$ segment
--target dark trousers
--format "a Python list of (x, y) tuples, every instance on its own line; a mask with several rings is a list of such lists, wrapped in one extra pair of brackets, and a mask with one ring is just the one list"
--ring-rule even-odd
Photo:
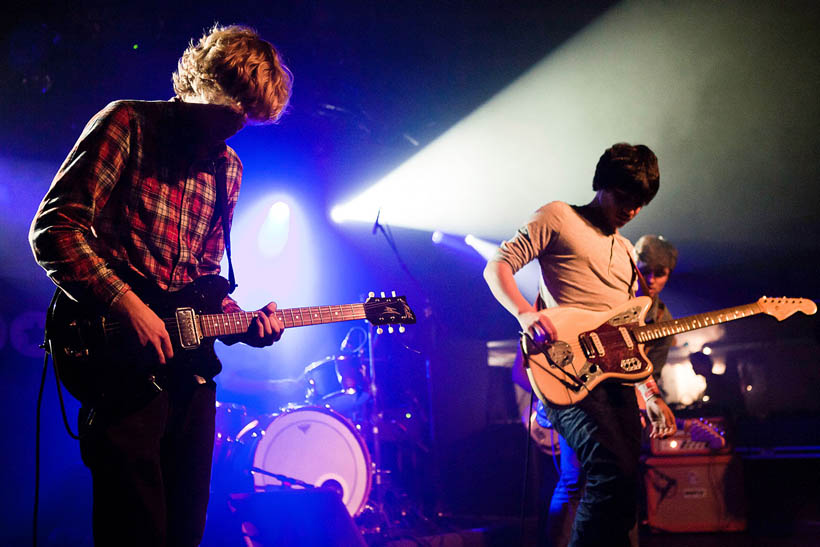
[[(198, 385), (192, 376), (190, 381), (147, 397), (133, 408), (100, 410), (80, 443), (83, 460), (91, 472), (93, 481), (93, 528), (95, 544), (99, 546), (195, 546), (200, 543), (204, 529), (208, 502), (214, 430), (215, 390), (212, 383)], [(85, 417), (81, 410), (81, 423)]]
[(597, 546), (604, 545), (616, 547), (630, 545), (629, 533), (636, 521), (641, 430), (640, 418), (634, 388), (614, 383), (601, 384), (578, 404), (570, 407), (547, 407), (547, 416), (576, 454), (586, 477), (585, 490), (577, 509), (570, 546)]

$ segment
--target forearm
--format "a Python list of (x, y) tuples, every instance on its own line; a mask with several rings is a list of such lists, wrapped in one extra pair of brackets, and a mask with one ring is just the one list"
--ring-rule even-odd
[(500, 304), (515, 317), (519, 317), (523, 313), (536, 311), (534, 306), (523, 297), (516, 284), (511, 266), (504, 261), (496, 260), (488, 262), (484, 270), (484, 278), (493, 295)]
[(661, 392), (657, 384), (652, 376), (649, 376), (648, 378), (636, 384), (636, 389), (646, 403), (653, 399), (661, 396)]

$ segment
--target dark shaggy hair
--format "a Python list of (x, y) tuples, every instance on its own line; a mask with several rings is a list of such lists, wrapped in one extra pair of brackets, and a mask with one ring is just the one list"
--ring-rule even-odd
[(643, 205), (648, 204), (655, 196), (659, 187), (659, 176), (658, 161), (656, 155), (645, 145), (631, 145), (627, 143), (617, 143), (605, 151), (598, 161), (593, 181), (593, 190), (611, 190), (626, 194), (642, 201)]

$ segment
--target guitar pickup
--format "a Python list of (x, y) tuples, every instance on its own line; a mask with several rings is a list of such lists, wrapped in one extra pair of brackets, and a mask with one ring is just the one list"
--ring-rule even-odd
[(628, 330), (624, 327), (619, 327), (619, 331), (623, 338), (626, 345), (630, 350), (634, 348), (634, 344), (633, 343), (632, 338)]
[(596, 332), (591, 332), (579, 335), (579, 342), (583, 352), (588, 359), (602, 357), (606, 354), (605, 348), (599, 336)]
[(186, 308), (180, 308), (176, 309), (176, 321), (179, 333), (179, 340), (181, 348), (186, 350), (199, 348), (201, 338), (198, 330), (196, 326), (196, 317), (193, 308), (188, 307)]
[(599, 335), (595, 332), (590, 333), (590, 338), (597, 352), (598, 352), (598, 356), (602, 357), (605, 356), (606, 352), (602, 342), (601, 341)]

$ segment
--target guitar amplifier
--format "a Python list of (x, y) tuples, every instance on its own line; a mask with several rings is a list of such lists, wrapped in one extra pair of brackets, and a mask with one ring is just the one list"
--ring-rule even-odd
[(723, 428), (723, 418), (693, 418), (681, 420), (677, 420), (678, 431), (673, 435), (664, 439), (652, 438), (650, 444), (651, 455), (659, 456), (708, 455), (708, 454), (729, 453), (730, 449), (725, 437), (725, 432)]
[(741, 461), (733, 455), (722, 455), (648, 458), (646, 462), (647, 469), (644, 477), (647, 499), (647, 518), (649, 526), (656, 531), (673, 532), (700, 532), (741, 531), (746, 529), (746, 513)]

